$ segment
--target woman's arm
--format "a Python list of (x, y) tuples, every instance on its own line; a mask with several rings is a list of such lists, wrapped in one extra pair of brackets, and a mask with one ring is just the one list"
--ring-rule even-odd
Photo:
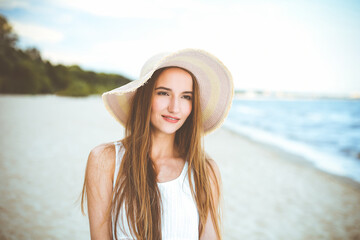
[[(209, 161), (211, 168), (209, 165), (210, 178), (211, 182), (212, 192), (216, 211), (219, 207), (219, 199), (221, 183), (221, 178), (219, 169), (215, 161), (211, 159)], [(218, 239), (216, 233), (211, 216), (210, 212), (209, 211), (203, 234), (201, 235), (200, 240), (216, 240)]]
[(87, 164), (85, 182), (87, 201), (91, 239), (93, 240), (102, 239), (100, 240), (112, 239), (112, 234), (110, 230), (111, 222), (108, 213), (112, 197), (113, 177), (115, 166), (115, 148), (113, 144), (104, 144), (96, 147), (90, 152)]

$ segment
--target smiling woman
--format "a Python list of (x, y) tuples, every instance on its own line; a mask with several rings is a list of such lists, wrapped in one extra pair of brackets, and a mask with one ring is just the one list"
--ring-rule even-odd
[(193, 83), (192, 76), (186, 71), (179, 68), (168, 68), (161, 72), (155, 86), (155, 94), (152, 101), (151, 112), (151, 123), (155, 134), (162, 132), (168, 134), (174, 133), (176, 131), (182, 126), (191, 112), (192, 108), (192, 101)]
[(202, 144), (203, 135), (218, 128), (225, 119), (231, 104), (233, 93), (233, 85), (230, 73), (218, 59), (203, 50), (186, 49), (173, 53), (154, 56), (144, 65), (139, 79), (126, 85), (103, 94), (104, 103), (111, 114), (125, 126), (125, 139), (113, 143), (103, 144), (94, 148), (90, 153), (86, 170), (82, 199), (82, 205), (87, 200), (91, 235), (92, 239), (200, 239), (221, 239), (219, 199), (220, 199), (220, 174), (215, 162), (205, 154)]

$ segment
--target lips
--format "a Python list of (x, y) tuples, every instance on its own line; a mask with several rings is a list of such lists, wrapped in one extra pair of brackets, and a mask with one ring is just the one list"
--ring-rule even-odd
[(181, 119), (172, 116), (166, 115), (161, 115), (165, 121), (172, 123), (176, 123)]

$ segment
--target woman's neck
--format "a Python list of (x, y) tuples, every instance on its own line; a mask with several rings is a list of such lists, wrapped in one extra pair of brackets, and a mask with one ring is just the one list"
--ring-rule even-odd
[(152, 142), (151, 157), (154, 162), (158, 159), (167, 158), (173, 158), (178, 156), (177, 151), (176, 151), (174, 142), (175, 138), (175, 134), (154, 133), (152, 135)]

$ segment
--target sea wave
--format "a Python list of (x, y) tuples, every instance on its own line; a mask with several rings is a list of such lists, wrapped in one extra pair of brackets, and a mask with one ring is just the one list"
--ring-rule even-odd
[(225, 127), (235, 132), (248, 137), (256, 141), (272, 145), (291, 153), (301, 156), (316, 167), (329, 173), (349, 178), (360, 183), (360, 152), (358, 144), (360, 137), (360, 130), (358, 117), (360, 113), (356, 109), (359, 103), (340, 101), (332, 101), (328, 102), (322, 101), (293, 101), (289, 102), (279, 101), (267, 101), (235, 101), (227, 119), (224, 124)]

